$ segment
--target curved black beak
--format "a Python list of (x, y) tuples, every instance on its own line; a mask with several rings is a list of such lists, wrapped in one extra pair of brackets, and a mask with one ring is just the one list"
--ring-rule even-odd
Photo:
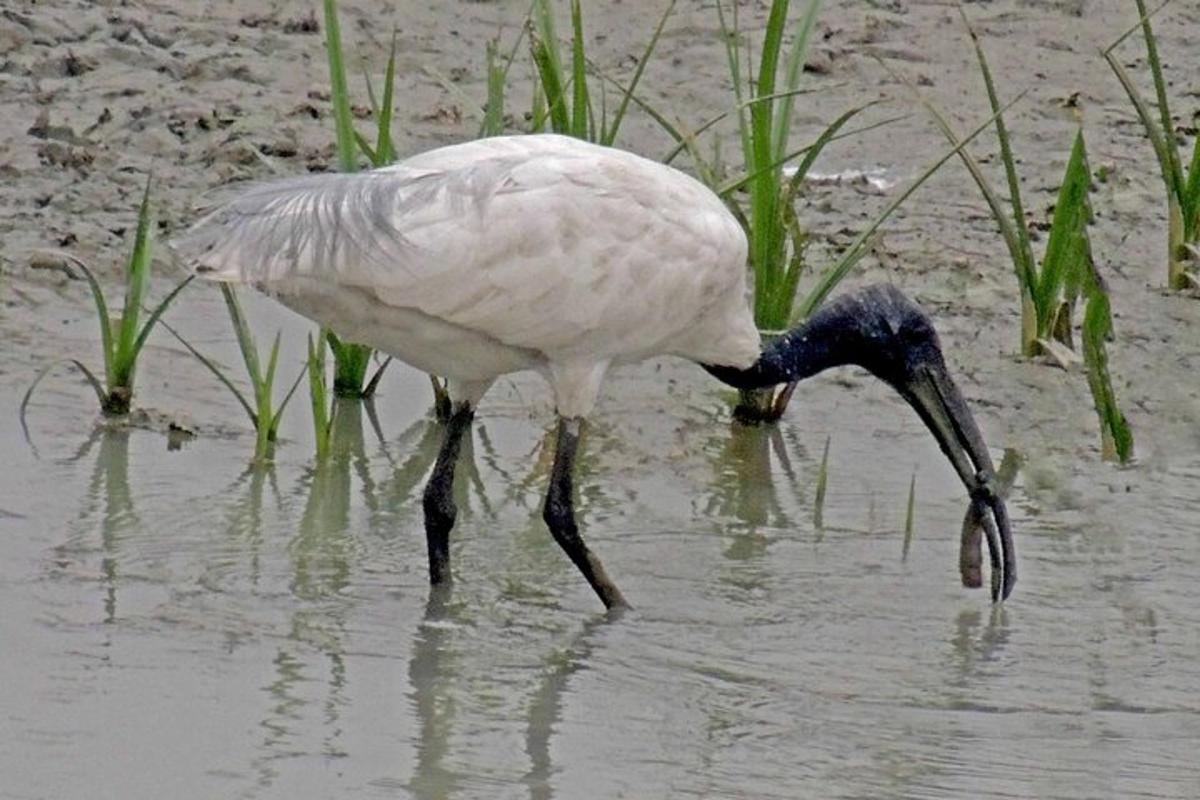
[(991, 564), (991, 592), (993, 601), (1008, 599), (1017, 580), (1015, 551), (1008, 514), (997, 483), (993, 462), (969, 408), (949, 375), (939, 354), (932, 358), (927, 354), (918, 363), (910, 364), (906, 379), (894, 386), (913, 407), (934, 436), (961, 479), (972, 501), (964, 520), (960, 568), (964, 586), (977, 587), (982, 584), (979, 544), (981, 531), (987, 541)]

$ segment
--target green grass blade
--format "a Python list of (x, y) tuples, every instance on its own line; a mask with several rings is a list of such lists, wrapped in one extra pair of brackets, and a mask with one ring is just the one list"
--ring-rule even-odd
[(150, 334), (162, 315), (175, 299), (194, 279), (196, 275), (189, 275), (183, 280), (166, 296), (154, 307), (142, 328), (136, 340), (130, 358), (136, 360)]
[[(103, 291), (94, 274), (83, 261), (72, 255), (65, 254), (67, 259), (81, 271), (89, 286), (97, 313), (106, 377), (106, 385), (113, 386), (113, 365), (115, 354), (111, 320)], [(66, 269), (68, 277), (75, 278), (75, 274)]]
[[(833, 141), (842, 127), (855, 116), (879, 101), (873, 101), (845, 112), (826, 128), (811, 145), (806, 148), (804, 156), (797, 166), (796, 172), (789, 180), (784, 193), (785, 203), (790, 203), (797, 194), (810, 169), (826, 146)], [(787, 157), (785, 152), (781, 157)]]
[[(774, 160), (773, 131), (774, 103), (758, 103), (750, 107), (751, 162), (747, 166), (747, 171), (760, 173), (750, 184), (750, 227), (749, 236), (750, 261), (755, 277), (755, 320), (760, 327), (778, 327), (778, 321), (770, 319), (770, 299), (777, 296), (784, 269), (775, 256), (785, 247), (777, 220), (777, 204), (780, 198), (779, 173), (767, 170)], [(773, 0), (769, 13), (757, 77), (756, 96), (760, 97), (774, 93), (779, 55), (788, 8), (788, 0)]]
[(274, 382), (276, 373), (281, 342), (281, 331), (277, 331), (270, 351), (266, 371), (259, 386), (266, 401), (269, 407), (271, 397), (271, 392)]
[(1135, 33), (1142, 29), (1142, 17), (1151, 18), (1155, 16), (1175, 0), (1163, 0), (1163, 2), (1152, 11), (1147, 14), (1141, 15), (1136, 22), (1127, 29), (1111, 44), (1106, 49), (1106, 51), (1113, 51)]
[(76, 367), (85, 378), (96, 394), (99, 403), (102, 408), (106, 405), (107, 395), (104, 387), (95, 374), (80, 361), (76, 359), (54, 360), (40, 370), (24, 394), (19, 406), (19, 421), (24, 433), (25, 440), (32, 444), (26, 421), (28, 406), (36, 389), (43, 379), (57, 366), (61, 363), (67, 363)]
[(328, 457), (331, 423), (328, 402), (328, 389), (326, 375), (326, 343), (324, 337), (318, 333), (316, 346), (311, 333), (307, 336), (307, 370), (309, 379), (310, 399), (314, 429), (316, 456), (320, 461)]
[(1064, 283), (1070, 275), (1080, 269), (1079, 262), (1088, 252), (1084, 245), (1087, 235), (1087, 225), (1090, 219), (1088, 196), (1091, 182), (1082, 129), (1077, 134), (1057, 198), (1041, 272), (1033, 297), (1037, 311), (1038, 337), (1048, 337)]
[(356, 130), (354, 134), (355, 141), (359, 149), (367, 158), (373, 167), (383, 166), (386, 162), (381, 161), (379, 153), (366, 137)]
[(136, 344), (139, 332), (139, 316), (148, 287), (151, 262), (152, 240), (155, 216), (150, 201), (150, 193), (152, 177), (148, 176), (140, 205), (133, 249), (126, 273), (126, 290), (121, 320), (114, 354), (113, 375), (117, 385), (131, 390), (136, 366)]
[(726, 21), (722, 0), (718, 0), (716, 6), (722, 39), (725, 44), (728, 64), (735, 97), (740, 141), (741, 141), (744, 162), (748, 165), (752, 162), (752, 148), (746, 101), (746, 97), (750, 91), (749, 80), (744, 85), (741, 70), (740, 35), (737, 20), (737, 0), (733, 0), (733, 28)]
[[(755, 104), (769, 102), (784, 98), (816, 93), (821, 90), (797, 88), (793, 90), (778, 92), (771, 95), (751, 98), (744, 101), (740, 101), (734, 106), (706, 120), (700, 125), (691, 131), (690, 135), (693, 140), (730, 116), (736, 114), (742, 114)], [(660, 159), (664, 164), (669, 164), (682, 152), (688, 149), (686, 141), (679, 137), (673, 136), (676, 142), (675, 146)], [(783, 158), (779, 163), (785, 163), (796, 156), (789, 158)], [(638, 102), (637, 98), (633, 98), (634, 102)]]
[(906, 561), (909, 554), (912, 540), (914, 535), (915, 523), (915, 506), (916, 500), (915, 493), (916, 471), (911, 476), (905, 517), (904, 536), (902, 550), (902, 561)]
[(783, 327), (789, 318), (797, 293), (800, 279), (805, 270), (808, 236), (801, 226), (791, 202), (781, 202), (780, 206), (783, 212), (787, 240), (790, 245), (790, 258), (786, 250), (778, 255), (782, 259), (786, 259), (786, 266), (781, 284), (778, 288), (776, 296), (772, 299), (769, 320), (772, 325), (778, 324)]
[(1168, 144), (1167, 154), (1173, 181), (1178, 188), (1179, 197), (1183, 194), (1184, 178), (1177, 148), (1174, 143), (1174, 124), (1170, 111), (1166, 85), (1158, 52), (1156, 38), (1153, 32), (1149, 16), (1146, 11), (1144, 0), (1135, 0), (1138, 12), (1141, 18), (1141, 25), (1149, 64), (1155, 89), (1160, 119), (1161, 129)]
[(355, 155), (355, 140), (345, 68), (341, 45), (340, 28), (337, 15), (336, 0), (324, 0), (324, 11), (326, 34), (326, 43), (329, 66), (331, 89), (331, 99), (333, 106), (339, 171), (350, 172), (357, 170), (357, 161)]
[[(489, 109), (496, 100), (496, 111), (490, 120), (486, 109), (476, 138), (481, 138), (487, 135), (499, 135), (503, 133), (504, 125), (504, 101), (507, 78), (527, 31), (527, 27), (522, 27), (504, 60), (502, 67), (493, 72), (489, 62), (488, 85)], [(534, 102), (536, 105), (539, 82), (535, 73), (534, 80)], [(498, 48), (498, 43), (493, 39), (492, 45)], [(527, 16), (532, 15), (532, 6)]]
[(366, 346), (344, 342), (331, 331), (326, 330), (326, 338), (335, 361), (334, 376), (334, 393), (340, 397), (362, 397), (366, 394), (362, 388), (369, 365), (372, 350)]
[(362, 393), (362, 398), (367, 399), (374, 397), (380, 382), (386, 369), (394, 359), (389, 355), (379, 366), (368, 381)]
[(271, 455), (271, 447), (276, 438), (276, 433), (280, 418), (279, 412), (272, 410), (273, 385), (281, 340), (281, 333), (277, 331), (268, 358), (268, 364), (265, 375), (260, 379), (256, 376), (253, 380), (255, 390), (257, 413), (255, 459), (261, 461), (269, 459)]
[(634, 92), (639, 84), (645, 69), (659, 41), (666, 24), (674, 9), (676, 0), (669, 0), (648, 43), (639, 60), (627, 89), (623, 94), (622, 98), (606, 131), (601, 143), (608, 146), (612, 145), (626, 114)]
[(560, 134), (571, 134), (571, 120), (565, 90), (566, 81), (560, 57), (554, 14), (547, 0), (535, 0), (532, 11), (532, 20), (537, 35), (531, 35), (532, 57), (542, 86), (549, 111), (550, 128)]
[(868, 250), (867, 244), (874, 238), (876, 232), (898, 207), (919, 188), (948, 160), (961, 153), (968, 144), (983, 131), (993, 124), (994, 120), (1025, 96), (1024, 91), (985, 122), (971, 132), (918, 176), (902, 193), (889, 203), (877, 218), (853, 240), (836, 263), (823, 274), (817, 285), (799, 306), (792, 318), (792, 323), (805, 319), (818, 308)]
[[(1020, 188), (1020, 183), (1011, 146), (1011, 142), (1003, 116), (996, 117), (995, 127), (1000, 146), (1001, 157), (1008, 184), (1012, 216), (1019, 246), (1019, 251), (1025, 273), (1032, 278), (1037, 278), (1036, 262), (1030, 240)], [(978, 35), (971, 25), (963, 8), (959, 5), (958, 10), (971, 39), (984, 81), (991, 109), (995, 113), (1001, 106), (989, 66)], [(1036, 287), (1031, 286), (1031, 291), (1036, 291)]]
[[(808, 5), (800, 21), (785, 67), (785, 87), (790, 91), (798, 88), (804, 64), (807, 58), (808, 48), (811, 37), (820, 8), (820, 0), (810, 0)], [(779, 104), (772, 138), (774, 145), (773, 159), (777, 160), (785, 154), (790, 136), (794, 96), (789, 94)]]
[(253, 336), (236, 295), (236, 291), (228, 284), (222, 283), (220, 287), (235, 333), (241, 354), (257, 396), (259, 387), (262, 382), (262, 375), (257, 350)]
[(173, 327), (164, 320), (160, 320), (159, 324), (165, 329), (179, 342), (231, 392), (245, 411), (253, 426), (257, 427), (257, 416), (253, 407), (245, 395), (219, 366), (197, 349), (189, 342)]
[(530, 12), (531, 20), (536, 31), (537, 38), (546, 46), (548, 60), (554, 74), (560, 78), (561, 86), (564, 73), (558, 49), (558, 41), (555, 16), (548, 0), (534, 0)]
[(1133, 456), (1133, 438), (1131, 429), (1117, 404), (1109, 373), (1105, 341), (1111, 333), (1111, 313), (1107, 294), (1102, 287), (1097, 287), (1092, 293), (1086, 309), (1082, 331), (1083, 346), (1089, 384), (1100, 423), (1102, 438), (1102, 455), (1107, 460), (1117, 460), (1121, 463), (1127, 463)]
[[(535, 40), (532, 46), (532, 57), (539, 76), (539, 83), (546, 103), (544, 118), (549, 121), (551, 130), (557, 133), (566, 134), (570, 133), (570, 121), (567, 111), (564, 90), (559, 73), (555, 72), (546, 44), (540, 40)], [(541, 128), (537, 123), (539, 116), (535, 111), (535, 132)]]
[[(709, 184), (717, 194), (728, 201), (732, 193), (745, 187), (758, 173), (747, 174), (743, 174), (729, 178), (715, 185)], [(905, 119), (907, 115), (903, 115), (885, 119), (832, 136), (830, 142), (854, 137), (901, 120)], [(770, 168), (775, 169), (783, 167), (788, 163), (811, 153), (816, 145), (815, 142), (784, 155), (782, 159), (772, 164)], [(873, 101), (866, 106), (860, 107), (859, 111), (880, 101)], [(805, 176), (811, 167), (811, 163), (802, 171)]]
[(572, 72), (573, 96), (571, 126), (572, 135), (581, 139), (589, 140), (589, 121), (590, 102), (586, 77), (586, 65), (585, 44), (580, 0), (572, 0), (571, 5), (572, 31)]
[[(685, 137), (675, 132), (668, 131), (676, 143), (660, 160), (665, 164), (669, 164), (681, 153), (688, 150), (689, 138), (693, 144), (699, 136), (732, 115), (743, 113), (756, 103), (769, 102), (789, 96), (817, 93), (816, 89), (797, 89), (792, 91), (779, 92), (765, 97), (757, 97), (738, 102), (732, 107), (706, 120), (694, 129), (690, 129), (689, 137)], [(613, 79), (605, 77), (607, 81), (619, 86)], [(786, 158), (781, 163), (785, 163), (795, 157), (794, 153), (791, 158)], [(635, 104), (641, 102), (634, 96), (632, 99)]]
[(827, 491), (828, 479), (828, 466), (831, 438), (827, 435), (824, 447), (821, 462), (819, 467), (814, 495), (814, 526), (819, 529), (823, 527), (823, 510)]
[[(1037, 281), (1035, 265), (1026, 259), (1021, 243), (1021, 238), (1008, 213), (1001, 198), (984, 175), (978, 163), (964, 147), (946, 118), (933, 104), (924, 97), (909, 79), (893, 70), (883, 62), (879, 62), (896, 78), (905, 83), (931, 115), (947, 140), (953, 146), (984, 197), (1008, 249), (1020, 285), (1025, 292), (1031, 292)], [(993, 111), (993, 120), (999, 118), (1001, 112)], [(1005, 108), (1011, 107), (1015, 100), (1009, 103)]]
[(1193, 151), (1189, 169), (1184, 198), (1182, 205), (1185, 216), (1185, 242), (1195, 242), (1200, 240), (1200, 133), (1197, 133), (1193, 146)]
[[(778, 63), (783, 35), (786, 24), (789, 0), (772, 0), (769, 13), (757, 77), (756, 96), (770, 95), (775, 92)], [(751, 108), (752, 137), (754, 137), (753, 148), (757, 161), (763, 164), (768, 163), (772, 155), (769, 151), (764, 155), (760, 155), (761, 141), (771, 148), (772, 124), (775, 109), (772, 104), (760, 104)]]
[(275, 440), (279, 425), (284, 412), (307, 373), (307, 366), (303, 366), (299, 372), (285, 395), (275, 410), (273, 415), (270, 435), (271, 441)]
[(530, 56), (534, 58), (535, 64), (533, 79), (533, 87), (531, 95), (531, 108), (529, 116), (529, 122), (528, 133), (544, 133), (550, 110), (546, 98), (544, 89), (537, 66), (533, 48)]
[(487, 102), (482, 123), (478, 133), (478, 138), (502, 135), (504, 128), (504, 110), (506, 70), (497, 60), (497, 41), (489, 40), (486, 45), (487, 93)]
[(1172, 167), (1172, 155), (1175, 146), (1167, 140), (1170, 132), (1161, 130), (1152, 112), (1138, 89), (1122, 66), (1111, 51), (1105, 51), (1103, 55), (1125, 90), (1153, 147), (1168, 194), (1176, 198), (1180, 198), (1182, 191), (1182, 184), (1177, 181), (1177, 176)]
[(375, 149), (375, 157), (371, 159), (374, 166), (378, 167), (389, 164), (395, 159), (395, 150), (391, 134), (391, 128), (394, 112), (394, 95), (396, 56), (396, 45), (397, 37), (394, 29), (386, 68), (381, 107), (377, 115), (378, 124), (377, 139)]

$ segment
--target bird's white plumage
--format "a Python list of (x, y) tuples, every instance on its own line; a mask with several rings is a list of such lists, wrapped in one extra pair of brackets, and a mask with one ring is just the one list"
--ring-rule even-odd
[(452, 378), (470, 394), (480, 394), (496, 376), (528, 367), (542, 371), (554, 386), (559, 413), (573, 417), (589, 412), (608, 364), (669, 353), (709, 363), (747, 367), (759, 356), (759, 337), (745, 301), (746, 240), (738, 223), (711, 191), (682, 172), (628, 153), (550, 134), (486, 139), (427, 152), (382, 169), (362, 173), (313, 175), (255, 186), (207, 215), (176, 246), (210, 278), (254, 285), (347, 338), (381, 349), (429, 372)]

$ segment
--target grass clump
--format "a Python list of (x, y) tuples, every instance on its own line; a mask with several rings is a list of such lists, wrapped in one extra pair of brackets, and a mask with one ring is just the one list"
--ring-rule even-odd
[(1081, 329), (1088, 380), (1101, 422), (1105, 457), (1126, 461), (1132, 457), (1132, 437), (1123, 415), (1117, 407), (1107, 367), (1106, 341), (1113, 335), (1108, 290), (1096, 269), (1087, 228), (1094, 216), (1090, 202), (1091, 176), (1082, 129), (1076, 135), (1054, 208), (1042, 262), (1036, 261), (1009, 134), (982, 44), (963, 13), (963, 19), (971, 37), (992, 110), (1009, 194), (1008, 208), (973, 157), (962, 146), (944, 114), (917, 93), (949, 141), (959, 147), (959, 156), (986, 200), (1011, 256), (1021, 295), (1021, 353), (1028, 357), (1049, 355), (1065, 367), (1076, 358), (1073, 341), (1074, 309), (1081, 298), (1087, 305)]
[[(149, 336), (162, 315), (192, 278), (186, 278), (176, 286), (151, 310), (143, 323), (142, 315), (150, 281), (155, 214), (150, 198), (151, 178), (147, 178), (138, 213), (138, 219), (132, 251), (125, 270), (125, 295), (120, 317), (110, 317), (109, 306), (97, 278), (82, 260), (68, 255), (67, 262), (78, 268), (90, 286), (100, 330), (104, 370), (103, 381), (79, 359), (67, 360), (82, 373), (95, 392), (103, 414), (111, 416), (126, 416), (131, 410), (138, 359)], [(28, 404), (38, 384), (56, 364), (51, 364), (39, 373), (23, 397), (20, 412), (23, 421)], [(77, 277), (65, 263), (61, 266), (72, 277)]]
[[(1176, 135), (1166, 89), (1166, 84), (1150, 17), (1167, 4), (1161, 5), (1155, 12), (1147, 13), (1144, 0), (1135, 0), (1140, 21), (1103, 51), (1103, 55), (1125, 90), (1153, 147), (1167, 194), (1168, 208), (1168, 288), (1175, 290), (1200, 288), (1200, 135), (1195, 136), (1188, 168), (1183, 167), (1186, 152)], [(1138, 29), (1142, 33), (1154, 86), (1157, 117), (1113, 52)]]
[[(769, 337), (790, 327), (809, 238), (797, 219), (795, 201), (808, 169), (841, 126), (861, 109), (853, 109), (833, 123), (809, 149), (789, 180), (785, 175), (793, 108), (811, 35), (820, 7), (820, 0), (809, 0), (798, 21), (791, 47), (784, 55), (783, 38), (788, 24), (789, 0), (772, 0), (756, 74), (750, 69), (738, 22), (737, 3), (733, 4), (731, 25), (720, 2), (716, 5), (737, 106), (737, 117), (743, 161), (747, 175), (748, 203), (744, 205), (730, 192), (725, 198), (746, 229), (748, 238), (750, 266), (754, 275), (754, 313), (757, 326)], [(741, 391), (739, 406), (740, 416), (751, 419), (771, 419), (780, 416), (792, 392), (787, 386), (777, 394), (775, 389)]]
[(255, 459), (260, 460), (269, 460), (283, 412), (298, 387), (301, 377), (299, 375), (276, 408), (274, 404), (274, 386), (280, 346), (281, 334), (276, 332), (264, 370), (257, 346), (233, 288), (227, 284), (222, 284), (221, 289), (235, 332), (242, 357), (253, 389), (254, 407), (230, 381), (224, 381), (237, 397), (248, 414), (256, 430)]
[(250, 382), (253, 397), (249, 399), (218, 364), (200, 352), (170, 326), (166, 326), (181, 344), (220, 380), (233, 394), (248, 416), (256, 432), (254, 461), (261, 464), (271, 461), (282, 415), (305, 374), (301, 372), (276, 407), (274, 400), (274, 390), (282, 333), (276, 333), (264, 367), (252, 332), (233, 287), (223, 282), (220, 287)]
[[(1092, 253), (1087, 231), (1092, 215), (1088, 194), (1092, 185), (1082, 130), (1077, 133), (1054, 209), (1046, 250), (1040, 264), (1035, 256), (1010, 138), (987, 60), (977, 35), (967, 22), (967, 28), (973, 42), (995, 122), (1009, 198), (1007, 204), (988, 180), (979, 164), (966, 149), (960, 149), (959, 155), (985, 199), (1007, 247), (1020, 290), (1021, 302), (1021, 325), (1020, 352), (1027, 357), (1048, 354), (1063, 355), (1058, 345), (1072, 349), (1072, 314), (1088, 273), (1093, 271)], [(908, 83), (930, 112), (948, 141), (959, 145), (959, 139), (945, 116)]]

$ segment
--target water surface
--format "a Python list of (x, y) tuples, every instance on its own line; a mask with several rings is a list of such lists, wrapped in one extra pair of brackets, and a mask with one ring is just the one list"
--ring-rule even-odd
[[(0, 488), (5, 557), (0, 562), (0, 798), (138, 797), (475, 797), (1190, 798), (1200, 793), (1200, 613), (1196, 599), (1199, 458), (1168, 454), (1133, 471), (1042, 456), (1023, 475), (1012, 501), (1022, 572), (1017, 592), (1002, 608), (956, 584), (957, 532), (966, 498), (919, 420), (884, 389), (852, 371), (816, 379), (776, 430), (734, 426), (720, 389), (690, 364), (654, 362), (617, 371), (586, 437), (579, 479), (582, 528), (636, 609), (609, 620), (539, 520), (552, 420), (544, 386), (532, 375), (501, 382), (484, 404), (460, 469), (452, 596), (429, 598), (418, 497), (438, 444), (421, 375), (398, 368), (386, 379), (374, 423), (360, 405), (342, 409), (331, 461), (315, 466), (303, 407), (292, 414), (273, 468), (247, 468), (253, 440), (237, 406), (176, 354), (158, 348), (143, 374), (176, 364), (170, 383), (146, 381), (145, 404), (187, 410), (202, 434), (176, 451), (158, 431), (95, 426), (87, 390), (72, 377), (53, 378), (30, 410), (34, 451), (23, 441), (14, 412), (0, 417), (7, 466)], [(177, 312), (199, 340), (234, 358), (215, 297), (199, 292)], [(253, 314), (301, 343), (306, 326), (262, 301), (250, 301)], [(814, 485), (826, 436), (831, 437), (829, 492), (819, 525), (814, 521)], [(908, 483), (916, 470), (916, 532), (905, 556), (903, 526)], [(2, 407), (14, 408), (24, 386), (19, 372), (4, 376)]]

